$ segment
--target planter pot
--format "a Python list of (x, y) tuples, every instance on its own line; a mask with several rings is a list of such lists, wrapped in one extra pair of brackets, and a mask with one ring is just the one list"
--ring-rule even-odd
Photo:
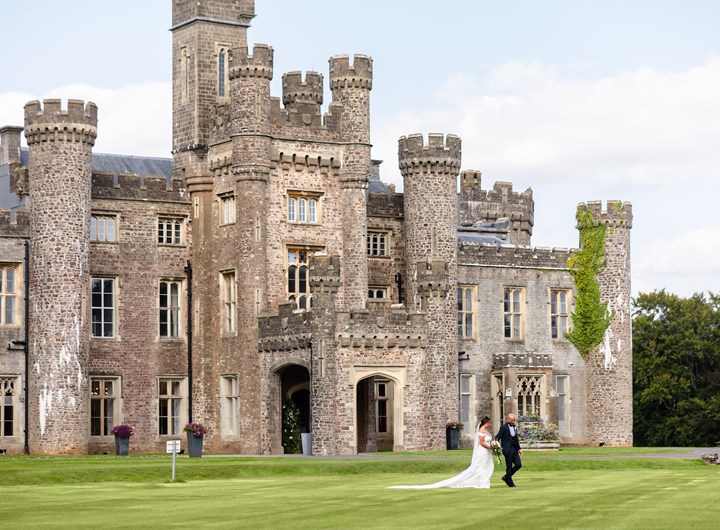
[(116, 454), (118, 456), (128, 456), (129, 451), (129, 447), (130, 437), (128, 436), (115, 436), (115, 440)]
[(308, 456), (312, 454), (312, 433), (301, 433), (301, 439), (303, 455)]
[(197, 437), (188, 431), (187, 435), (188, 443), (188, 448), (189, 456), (198, 458), (202, 456), (203, 437)]
[(446, 428), (446, 446), (447, 450), (457, 450), (459, 445), (460, 431), (459, 429)]

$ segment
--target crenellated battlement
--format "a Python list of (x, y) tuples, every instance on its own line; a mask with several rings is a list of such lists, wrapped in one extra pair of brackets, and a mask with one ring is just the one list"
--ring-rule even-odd
[(447, 261), (436, 259), (418, 262), (416, 265), (417, 275), (417, 289), (422, 297), (429, 296), (437, 296), (444, 297), (449, 288), (449, 265)]
[(621, 227), (631, 229), (633, 217), (632, 212), (632, 203), (615, 200), (608, 200), (605, 206), (602, 201), (590, 201), (578, 205), (579, 211), (586, 211), (592, 213), (596, 223), (613, 227)]
[(329, 58), (330, 84), (331, 91), (340, 88), (360, 88), (371, 90), (373, 73), (372, 68), (373, 61), (371, 57), (363, 55), (355, 55), (351, 65), (349, 55), (339, 55)]
[(46, 142), (55, 142), (62, 141), (86, 143), (93, 146), (97, 135), (97, 107), (94, 103), (71, 99), (68, 102), (66, 111), (62, 107), (61, 99), (45, 99), (42, 104), (37, 100), (28, 102), (25, 106), (25, 134), (28, 145)]
[(398, 141), (398, 147), (399, 167), (403, 176), (419, 170), (431, 168), (435, 172), (457, 175), (461, 161), (461, 140), (458, 136), (450, 134), (446, 136), (442, 134), (430, 133), (426, 144), (422, 134), (414, 134), (401, 137)]
[(338, 175), (341, 165), (339, 160), (333, 157), (326, 157), (300, 153), (286, 153), (275, 150), (271, 153), (270, 166), (272, 169), (279, 167), (283, 170), (288, 171), (292, 170), (299, 171), (319, 172), (323, 174), (329, 174)]
[(458, 264), (463, 265), (474, 265), (504, 267), (515, 267), (545, 269), (556, 269), (567, 270), (567, 260), (576, 249), (561, 248), (521, 246), (509, 245), (498, 245), (483, 243), (463, 242), (458, 245)]
[(297, 103), (305, 103), (319, 105), (323, 103), (323, 75), (317, 72), (307, 71), (303, 81), (302, 72), (296, 71), (285, 73), (282, 78), (283, 96), (283, 104), (287, 106)]
[(92, 172), (92, 188), (91, 192), (93, 198), (119, 199), (131, 199), (142, 200), (153, 199), (162, 200), (189, 201), (189, 197), (181, 187), (181, 183), (163, 175), (118, 174), (99, 172)]
[(425, 313), (419, 312), (408, 312), (404, 306), (396, 306), (386, 303), (368, 305), (368, 309), (357, 311), (337, 311), (335, 340), (338, 345), (342, 347), (373, 348), (411, 348), (422, 347), (427, 344), (427, 318)]
[(491, 190), (482, 190), (481, 185), (481, 172), (473, 170), (462, 171), (460, 178), (460, 225), (465, 226), (471, 226), (480, 223), (491, 223), (501, 219), (507, 219), (509, 223), (510, 240), (513, 244), (522, 245), (530, 245), (534, 222), (534, 204), (532, 188), (529, 188), (523, 192), (514, 192), (512, 183), (499, 181), (495, 182)]
[(10, 209), (6, 208), (0, 209), (0, 233), (4, 237), (29, 238), (30, 234), (30, 213), (27, 207), (15, 208)]
[(240, 47), (232, 49), (229, 58), (229, 77), (231, 80), (241, 77), (256, 77), (271, 80), (273, 76), (273, 64), (274, 52), (272, 47), (264, 44), (255, 44), (250, 55), (248, 47)]

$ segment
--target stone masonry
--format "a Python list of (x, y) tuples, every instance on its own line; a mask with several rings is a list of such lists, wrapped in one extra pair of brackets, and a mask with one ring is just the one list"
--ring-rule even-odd
[[(470, 446), (473, 427), (482, 415), (490, 415), (496, 429), (508, 412), (526, 411), (559, 426), (564, 443), (632, 445), (632, 390), (630, 288), (631, 204), (588, 202), (581, 206), (607, 227), (607, 266), (599, 278), (603, 298), (616, 315), (602, 345), (585, 362), (563, 333), (572, 323), (575, 289), (567, 264), (575, 249), (533, 247), (534, 201), (531, 188), (518, 193), (508, 181), (483, 189), (479, 170), (461, 170), (461, 139), (451, 134), (411, 134), (398, 140), (398, 162), (403, 178), (404, 194), (380, 179), (381, 161), (372, 159), (370, 93), (373, 87), (373, 59), (362, 54), (330, 57), (327, 73), (293, 71), (282, 74), (282, 95), (271, 95), (275, 51), (267, 44), (248, 45), (248, 29), (256, 11), (254, 0), (174, 0), (172, 4), (173, 139), (172, 160), (93, 153), (98, 110), (91, 102), (50, 100), (26, 104), (24, 127), (0, 126), (0, 295), (12, 299), (0, 314), (0, 398), (12, 403), (0, 440), (0, 449), (45, 454), (114, 452), (109, 426), (123, 422), (135, 426), (131, 452), (163, 452), (167, 440), (184, 439), (183, 423), (197, 420), (209, 428), (203, 450), (216, 453), (279, 454), (291, 450), (282, 434), (291, 427), (302, 430), (313, 454), (328, 455), (383, 450), (438, 450), (445, 447), (445, 422), (461, 420), (466, 424), (461, 443)], [(91, 324), (99, 301), (90, 295), (93, 278), (112, 281), (113, 294), (101, 300), (113, 319), (107, 336), (93, 336)], [(90, 219), (113, 222), (112, 238), (90, 238)], [(25, 373), (23, 344), (28, 326), (30, 371)], [(297, 407), (299, 425), (290, 425), (287, 411), (292, 403)], [(163, 294), (170, 284), (176, 292), (172, 300)], [(25, 242), (29, 242), (29, 268), (24, 260)], [(25, 321), (25, 296), (29, 297), (29, 321)], [(29, 147), (20, 146), (23, 130)]]

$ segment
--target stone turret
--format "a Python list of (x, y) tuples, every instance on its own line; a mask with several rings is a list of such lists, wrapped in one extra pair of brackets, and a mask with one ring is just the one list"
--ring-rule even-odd
[(29, 314), (30, 336), (29, 353), (31, 370), (29, 376), (31, 403), (29, 445), (31, 453), (87, 453), (90, 412), (89, 409), (88, 364), (89, 306), (88, 289), (90, 282), (88, 263), (92, 149), (97, 132), (97, 108), (95, 104), (69, 99), (66, 111), (62, 108), (60, 99), (47, 99), (42, 106), (37, 100), (25, 105), (25, 134), (29, 148), (29, 174), (31, 191), (30, 300)]
[(341, 306), (347, 309), (364, 308), (367, 296), (368, 274), (365, 240), (367, 228), (366, 205), (366, 196), (365, 192), (372, 170), (370, 151), (369, 96), (372, 85), (372, 58), (361, 55), (355, 55), (351, 66), (349, 56), (335, 56), (330, 59), (330, 85), (333, 102), (342, 104), (342, 114), (340, 120), (340, 138), (344, 145), (344, 160), (340, 178), (342, 202), (342, 242), (343, 246), (341, 270), (342, 276)]
[(632, 351), (631, 277), (630, 262), (630, 231), (632, 227), (632, 206), (629, 202), (608, 201), (605, 210), (601, 202), (597, 201), (579, 205), (580, 209), (591, 213), (597, 224), (606, 226), (605, 243), (606, 268), (598, 275), (602, 302), (608, 304), (608, 308), (614, 315), (603, 341), (586, 359), (587, 425), (588, 440), (592, 443), (604, 442), (608, 445), (631, 446), (633, 442)]
[(426, 145), (421, 135), (411, 135), (399, 139), (399, 165), (404, 181), (405, 242), (406, 254), (406, 293), (407, 305), (410, 310), (421, 309), (427, 313), (428, 344), (423, 366), (426, 383), (424, 392), (425, 430), (428, 434), (428, 449), (441, 449), (444, 444), (444, 426), (447, 421), (456, 418), (458, 409), (457, 300), (457, 256), (456, 189), (461, 157), (461, 139), (454, 135), (430, 134)]
[(323, 99), (323, 75), (315, 72), (307, 72), (303, 82), (301, 72), (290, 72), (283, 75), (283, 103), (288, 113), (288, 120), (292, 126), (311, 126), (320, 127), (322, 123), (321, 106)]

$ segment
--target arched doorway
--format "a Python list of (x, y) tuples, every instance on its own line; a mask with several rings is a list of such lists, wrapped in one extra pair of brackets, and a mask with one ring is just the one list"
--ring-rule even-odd
[(393, 410), (394, 406), (394, 381), (380, 376), (371, 376), (358, 382), (356, 394), (357, 428), (357, 452), (392, 451), (394, 446)]
[(404, 450), (404, 428), (403, 407), (406, 377), (406, 369), (402, 366), (386, 366), (382, 367), (364, 366), (353, 366), (350, 375), (354, 390), (355, 418), (355, 452), (395, 451)]
[(280, 414), (280, 427), (279, 432), (284, 453), (302, 453), (301, 433), (306, 433), (310, 431), (311, 421), (310, 390), (310, 376), (307, 367), (289, 363), (278, 370), (280, 382), (281, 409)]

